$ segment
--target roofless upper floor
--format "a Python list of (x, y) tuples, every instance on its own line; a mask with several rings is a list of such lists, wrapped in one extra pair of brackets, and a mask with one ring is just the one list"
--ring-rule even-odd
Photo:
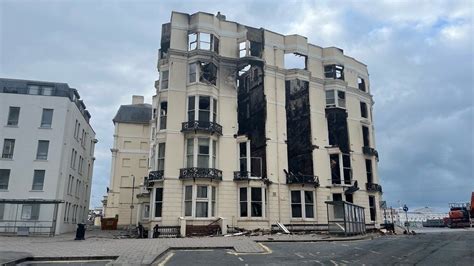
[(281, 34), (262, 28), (258, 29), (227, 20), (221, 13), (216, 16), (208, 13), (198, 12), (191, 15), (186, 13), (172, 12), (170, 23), (163, 24), (162, 29), (161, 46), (159, 59), (166, 59), (170, 53), (182, 54), (183, 51), (196, 54), (211, 54), (222, 60), (238, 60), (242, 58), (253, 58), (262, 60), (268, 68), (274, 67), (280, 70), (300, 70), (303, 74), (310, 72), (312, 77), (321, 79), (330, 78), (346, 81), (348, 86), (354, 87), (369, 92), (368, 75), (367, 66), (359, 61), (344, 54), (342, 49), (335, 47), (329, 47), (325, 48), (309, 43), (307, 38), (298, 34), (286, 35)]

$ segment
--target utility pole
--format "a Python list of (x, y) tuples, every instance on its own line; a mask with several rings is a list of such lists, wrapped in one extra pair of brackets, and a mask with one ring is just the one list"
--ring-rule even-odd
[(132, 192), (131, 197), (130, 214), (130, 219), (129, 230), (129, 234), (131, 237), (132, 229), (132, 225), (133, 209), (134, 207), (133, 202), (134, 194), (135, 180), (135, 176), (133, 175), (131, 175), (132, 179)]

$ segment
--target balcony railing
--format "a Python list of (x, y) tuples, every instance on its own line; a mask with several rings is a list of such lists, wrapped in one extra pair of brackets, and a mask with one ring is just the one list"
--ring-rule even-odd
[(270, 184), (271, 182), (268, 178), (264, 178), (260, 176), (256, 175), (252, 175), (249, 171), (234, 171), (234, 181), (241, 181), (260, 180), (267, 184)]
[(382, 193), (382, 186), (378, 184), (374, 183), (366, 183), (366, 190), (370, 192), (378, 192)]
[(148, 176), (145, 176), (144, 179), (144, 188), (145, 186), (148, 190), (149, 189), (153, 186), (154, 182), (163, 180), (164, 172), (163, 170), (160, 170), (156, 171), (151, 171)]
[(319, 179), (317, 176), (307, 175), (297, 174), (291, 173), (293, 172), (288, 172), (285, 170), (284, 169), (287, 179), (287, 184), (310, 184), (316, 186), (314, 187), (318, 187), (320, 186)]
[(222, 171), (217, 169), (211, 168), (204, 168), (193, 167), (189, 168), (184, 168), (180, 169), (180, 173), (179, 178), (182, 179), (203, 179), (222, 180)]
[(362, 148), (363, 154), (370, 156), (375, 156), (377, 159), (378, 161), (378, 153), (376, 149), (366, 146), (363, 146)]
[(162, 180), (164, 175), (164, 171), (163, 170), (159, 170), (157, 171), (151, 171), (149, 174), (148, 180), (152, 180), (156, 181), (158, 180)]
[(217, 133), (218, 135), (222, 135), (222, 126), (214, 122), (206, 121), (188, 121), (182, 123), (182, 128), (181, 132), (191, 132), (202, 131), (207, 132), (213, 134), (213, 133)]

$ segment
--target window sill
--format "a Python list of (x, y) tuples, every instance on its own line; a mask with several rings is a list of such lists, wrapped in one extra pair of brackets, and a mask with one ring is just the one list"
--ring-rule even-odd
[(237, 220), (237, 222), (268, 222), (269, 220), (269, 219), (265, 217), (266, 218), (258, 217), (248, 217), (250, 218), (243, 217), (239, 217)]
[(9, 161), (13, 161), (13, 158), (2, 158), (4, 157), (0, 158), (0, 160)]
[(17, 125), (6, 125), (3, 127), (10, 128), (19, 128), (19, 126)]
[(28, 192), (44, 192), (44, 190), (31, 190)]
[[(160, 217), (155, 217), (150, 220), (152, 221), (158, 221), (156, 222), (162, 221), (162, 218)], [(147, 219), (145, 220), (149, 220), (151, 219)]]
[(317, 222), (317, 219), (313, 218), (290, 218), (290, 222)]
[(38, 127), (38, 129), (50, 129), (51, 131), (52, 127), (40, 127), (42, 126)]
[(9, 192), (9, 190), (7, 189), (0, 189), (0, 192)]
[(213, 221), (217, 219), (219, 217), (195, 217), (185, 216), (184, 219), (188, 221)]
[(38, 162), (48, 162), (48, 160), (46, 159), (36, 159), (33, 161)]

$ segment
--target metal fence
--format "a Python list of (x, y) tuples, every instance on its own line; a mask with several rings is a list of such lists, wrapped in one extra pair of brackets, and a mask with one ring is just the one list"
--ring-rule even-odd
[(31, 199), (0, 199), (0, 235), (21, 235), (25, 236), (32, 235), (43, 235), (54, 236), (56, 232), (57, 217), (58, 211), (58, 205), (63, 201), (55, 200)]

